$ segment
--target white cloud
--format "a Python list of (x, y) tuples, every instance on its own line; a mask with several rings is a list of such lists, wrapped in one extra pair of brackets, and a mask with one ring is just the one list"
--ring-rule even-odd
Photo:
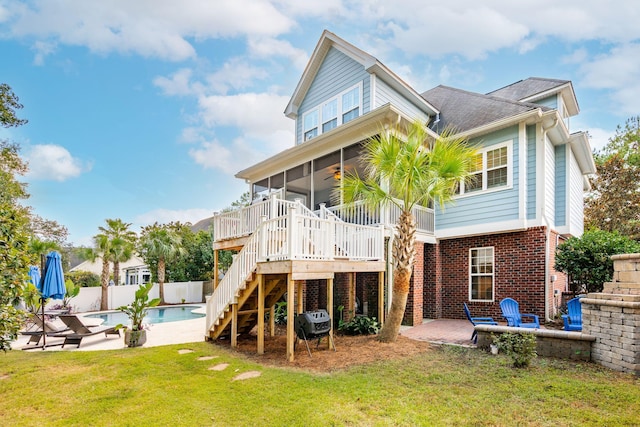
[(91, 165), (73, 157), (64, 147), (51, 144), (36, 145), (31, 148), (26, 156), (29, 163), (29, 171), (28, 176), (34, 179), (62, 181), (79, 176), (81, 173), (91, 170)]
[(203, 40), (215, 38), (254, 35), (271, 36), (287, 32), (296, 24), (266, 0), (205, 1), (197, 0), (182, 0), (178, 5), (172, 0), (119, 0), (107, 2), (88, 2), (84, 0), (35, 0), (27, 4), (17, 0), (7, 0), (4, 5), (6, 9), (4, 14), (8, 33), (15, 37), (42, 40), (47, 40), (75, 46), (84, 46), (94, 52), (105, 53), (115, 52), (124, 53), (134, 53), (147, 57), (156, 57), (173, 61), (179, 61), (196, 56), (196, 52), (190, 40)]
[(245, 60), (240, 58), (232, 58), (223, 65), (222, 68), (206, 77), (207, 84), (213, 93), (222, 94), (226, 94), (231, 90), (244, 90), (253, 86), (256, 80), (267, 79), (269, 75), (265, 69), (259, 68), (252, 65)]
[(170, 77), (159, 76), (153, 79), (153, 84), (161, 89), (165, 95), (174, 96), (183, 96), (195, 94), (198, 88), (192, 87), (191, 81), (192, 70), (187, 68), (183, 68), (170, 75)]
[(153, 210), (142, 214), (135, 217), (134, 222), (135, 226), (143, 226), (150, 225), (156, 222), (164, 224), (174, 221), (178, 221), (182, 223), (190, 222), (192, 225), (203, 219), (213, 216), (213, 211), (208, 209), (195, 208), (193, 209), (178, 210), (160, 209)]
[(206, 168), (217, 169), (227, 174), (234, 174), (244, 167), (253, 163), (260, 157), (257, 150), (248, 145), (243, 139), (239, 138), (233, 141), (228, 147), (216, 140), (202, 143), (197, 149), (190, 149), (189, 154), (196, 163)]
[(592, 151), (596, 151), (600, 150), (607, 144), (609, 140), (615, 133), (615, 131), (611, 131), (599, 128), (589, 128), (588, 132), (589, 136), (589, 140), (591, 147)]
[(286, 57), (299, 69), (304, 69), (309, 59), (308, 53), (301, 49), (295, 48), (288, 41), (280, 40), (273, 38), (262, 37), (258, 38), (250, 38), (248, 41), (249, 52), (256, 57), (261, 58)]
[(611, 99), (614, 104), (614, 108), (623, 114), (637, 114), (640, 109), (640, 59), (640, 44), (626, 44), (612, 49), (609, 53), (600, 56), (584, 64), (580, 70), (585, 74), (582, 82), (586, 87), (609, 90)]
[(581, 48), (576, 50), (570, 54), (563, 57), (562, 62), (566, 64), (580, 64), (585, 62), (588, 58), (588, 52), (585, 48)]

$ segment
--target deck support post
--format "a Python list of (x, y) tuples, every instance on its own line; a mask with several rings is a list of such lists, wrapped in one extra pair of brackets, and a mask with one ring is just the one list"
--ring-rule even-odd
[(231, 345), (232, 349), (237, 347), (238, 324), (238, 304), (236, 303), (231, 305), (232, 314), (231, 325)]
[(296, 281), (296, 285), (297, 291), (296, 290), (297, 300), (297, 314), (299, 314), (303, 313), (304, 309), (304, 300), (302, 296), (303, 294), (303, 281)]
[(331, 327), (329, 333), (329, 350), (335, 350), (335, 347), (333, 339), (333, 327), (334, 323), (333, 312), (333, 278), (329, 278), (326, 282), (327, 290), (327, 310), (331, 323)]
[(215, 248), (213, 252), (214, 260), (213, 282), (213, 289), (215, 292), (215, 290), (218, 286), (219, 279), (218, 250), (216, 249)]
[(270, 333), (270, 337), (274, 337), (275, 335), (275, 306), (271, 306), (269, 310), (269, 315), (270, 313), (269, 319)]
[(295, 342), (294, 319), (295, 289), (295, 285), (291, 272), (287, 276), (287, 343), (286, 341), (287, 349), (287, 359), (290, 363), (294, 361), (294, 346)]
[(383, 271), (382, 271), (378, 273), (378, 317), (380, 325), (384, 325), (384, 318), (385, 312), (384, 305), (385, 299), (384, 301), (385, 275)]
[(355, 308), (356, 288), (356, 273), (348, 273), (348, 318), (345, 318), (345, 321), (348, 321), (355, 317), (356, 312)]
[(258, 278), (258, 303), (257, 336), (257, 354), (261, 355), (264, 354), (264, 346), (265, 324), (264, 320), (265, 314), (265, 289), (264, 278), (262, 274), (259, 274), (257, 280)]

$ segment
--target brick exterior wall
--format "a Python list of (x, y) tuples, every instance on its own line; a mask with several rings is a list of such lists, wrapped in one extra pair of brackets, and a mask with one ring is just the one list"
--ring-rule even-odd
[(423, 309), (423, 318), (433, 319), (442, 317), (442, 269), (440, 251), (440, 246), (437, 242), (435, 245), (429, 244), (424, 244), (424, 273), (423, 300), (424, 304)]
[[(369, 317), (378, 317), (378, 273), (356, 273), (356, 295), (362, 305), (361, 310), (362, 314), (365, 314)], [(364, 312), (365, 304), (366, 302), (367, 313)]]
[(548, 296), (550, 310), (549, 315), (551, 319), (560, 315), (560, 310), (564, 305), (566, 308), (566, 301), (574, 296), (572, 293), (570, 297), (563, 298), (563, 293), (565, 293), (569, 290), (568, 283), (568, 276), (565, 274), (554, 269), (555, 261), (555, 257), (557, 246), (563, 243), (566, 239), (557, 232), (552, 230), (550, 233), (549, 251), (549, 271), (550, 281), (552, 276), (555, 277), (555, 281), (551, 281), (552, 290)]
[[(445, 240), (439, 241), (440, 250), (442, 282), (442, 318), (465, 318), (462, 305), (466, 301), (473, 315), (477, 317), (490, 316), (497, 320), (503, 320), (498, 302), (508, 296), (519, 302), (521, 313), (536, 313), (544, 321), (545, 253), (545, 227), (535, 227), (525, 231)], [(494, 276), (494, 302), (469, 302), (469, 249), (493, 246), (495, 267)], [(438, 296), (428, 296), (425, 301), (433, 301)], [(427, 307), (425, 311), (430, 314), (434, 309)], [(436, 290), (432, 284), (430, 289)]]
[(412, 275), (410, 281), (410, 288), (405, 312), (403, 320), (403, 324), (413, 326), (422, 324), (424, 307), (424, 294), (423, 292), (425, 276), (425, 265), (424, 258), (425, 244), (421, 242), (416, 242), (414, 249), (415, 255)]

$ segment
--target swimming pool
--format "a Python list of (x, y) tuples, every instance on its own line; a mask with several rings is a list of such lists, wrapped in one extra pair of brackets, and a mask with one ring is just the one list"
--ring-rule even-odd
[[(147, 314), (142, 323), (149, 324), (153, 324), (171, 322), (201, 318), (206, 314), (196, 313), (192, 312), (201, 306), (177, 306), (157, 307), (149, 308)], [(126, 325), (130, 323), (128, 317), (124, 312), (117, 311), (85, 315), (86, 318), (93, 318), (104, 319), (102, 325), (107, 326), (115, 326), (120, 324)]]

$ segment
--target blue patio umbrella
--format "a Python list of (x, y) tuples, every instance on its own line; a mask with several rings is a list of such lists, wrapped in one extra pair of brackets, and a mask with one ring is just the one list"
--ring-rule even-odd
[(63, 299), (66, 293), (66, 289), (64, 279), (60, 254), (56, 251), (52, 251), (47, 255), (45, 267), (44, 276), (40, 282), (38, 289), (44, 299), (52, 298), (57, 299)]
[[(66, 293), (66, 290), (60, 254), (56, 251), (52, 251), (47, 255), (44, 274), (39, 283), (38, 288), (40, 292), (42, 301), (42, 315), (43, 323), (45, 318), (44, 309), (46, 299), (50, 298), (59, 299), (63, 299)], [(46, 346), (46, 334), (43, 329), (43, 351)]]
[(41, 280), (40, 270), (38, 266), (31, 266), (29, 271), (29, 275), (30, 281), (34, 286), (38, 287), (39, 286), (40, 278)]

